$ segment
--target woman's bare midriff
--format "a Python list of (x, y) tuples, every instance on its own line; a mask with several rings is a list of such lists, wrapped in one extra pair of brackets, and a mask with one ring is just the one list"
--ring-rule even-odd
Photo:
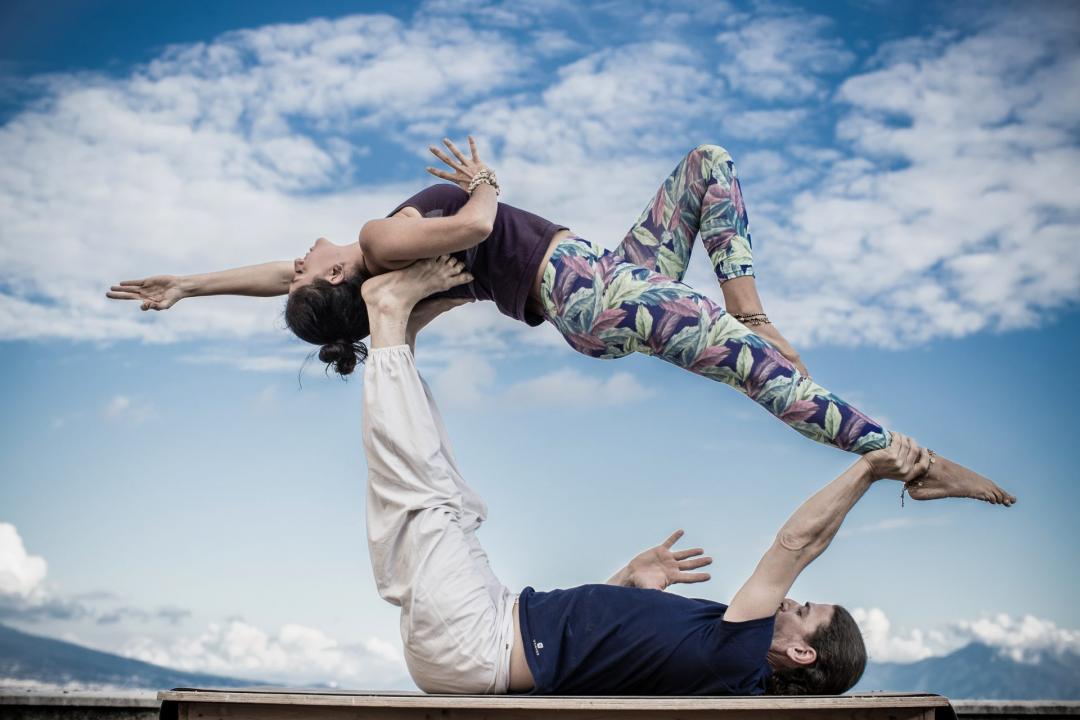
[(552, 238), (541, 262), (530, 293), (530, 299), (537, 303), (541, 303), (541, 287), (545, 269), (556, 247), (564, 239), (574, 234), (569, 230), (559, 230)]
[(516, 600), (513, 607), (513, 620), (514, 636), (510, 662), (509, 687), (509, 692), (526, 692), (534, 688), (534, 680), (526, 660), (518, 612), (518, 604)]

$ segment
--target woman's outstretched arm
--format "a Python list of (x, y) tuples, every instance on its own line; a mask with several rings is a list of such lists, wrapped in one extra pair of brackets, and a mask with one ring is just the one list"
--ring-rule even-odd
[(236, 295), (262, 297), (286, 295), (294, 276), (294, 261), (275, 261), (216, 272), (183, 276), (159, 275), (136, 280), (127, 280), (113, 286), (106, 294), (107, 298), (140, 301), (142, 310), (166, 310), (183, 298), (213, 295)]

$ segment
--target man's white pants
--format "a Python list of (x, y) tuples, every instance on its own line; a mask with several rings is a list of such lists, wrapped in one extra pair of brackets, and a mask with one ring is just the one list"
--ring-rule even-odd
[(364, 443), (368, 465), (367, 520), (369, 551), (380, 597), (401, 608), (400, 628), (407, 666), (416, 685), (427, 693), (505, 693), (508, 687), (515, 595), (493, 575), (487, 556), (474, 534), (488, 513), (482, 499), (467, 485), (458, 470), (440, 414), (429, 388), (419, 375), (409, 346), (372, 349), (364, 369)]

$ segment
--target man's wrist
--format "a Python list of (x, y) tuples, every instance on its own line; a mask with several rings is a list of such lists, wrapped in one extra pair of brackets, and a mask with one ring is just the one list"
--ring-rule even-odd
[(860, 456), (860, 458), (856, 461), (855, 466), (860, 473), (861, 478), (871, 483), (881, 479), (881, 477), (876, 470), (871, 462), (864, 456)]
[(200, 284), (196, 276), (181, 276), (177, 278), (177, 287), (180, 293), (180, 299), (197, 296), (199, 290)]

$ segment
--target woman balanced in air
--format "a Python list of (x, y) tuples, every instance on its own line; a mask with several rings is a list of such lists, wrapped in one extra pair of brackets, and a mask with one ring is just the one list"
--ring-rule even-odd
[[(810, 379), (796, 352), (765, 316), (755, 285), (747, 217), (733, 160), (721, 146), (699, 145), (682, 159), (615, 250), (611, 252), (542, 217), (496, 201), (500, 190), (495, 175), (481, 160), (471, 136), (469, 157), (445, 139), (450, 155), (433, 146), (430, 150), (454, 172), (426, 168), (432, 174), (449, 182), (426, 188), (399, 205), (385, 218), (365, 222), (356, 243), (338, 246), (321, 237), (302, 258), (192, 276), (157, 276), (113, 285), (108, 297), (139, 300), (143, 309), (165, 310), (181, 298), (217, 294), (264, 296), (288, 294), (285, 321), (298, 338), (320, 346), (319, 357), (345, 376), (367, 355), (362, 340), (369, 335), (368, 315), (360, 290), (366, 279), (427, 259), (451, 254), (473, 278), (450, 294), (495, 302), (502, 313), (533, 326), (549, 321), (577, 352), (606, 360), (637, 352), (658, 357), (692, 372), (737, 388), (801, 435), (859, 455), (889, 446), (890, 434), (882, 425)], [(1010, 505), (1013, 498), (989, 480), (938, 455), (927, 476), (907, 487), (914, 499), (962, 495)], [(682, 283), (695, 237), (699, 233), (722, 289), (726, 309)]]

